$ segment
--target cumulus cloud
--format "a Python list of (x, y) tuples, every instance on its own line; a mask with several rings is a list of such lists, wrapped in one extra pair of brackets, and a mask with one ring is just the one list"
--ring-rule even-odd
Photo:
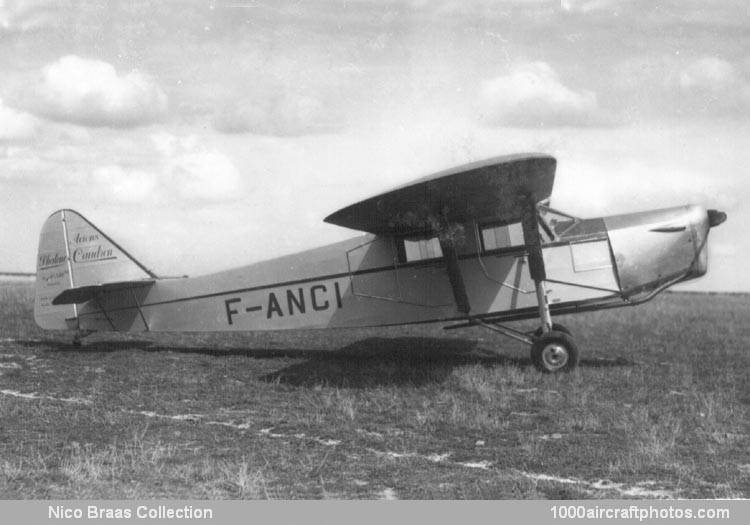
[(703, 57), (692, 62), (685, 67), (679, 74), (679, 85), (684, 89), (703, 89), (716, 91), (724, 89), (735, 83), (739, 80), (736, 70), (731, 63), (723, 59), (715, 57)]
[(586, 90), (576, 91), (564, 85), (552, 67), (545, 62), (533, 62), (514, 67), (508, 74), (484, 82), (481, 89), (482, 117), (486, 123), (497, 126), (534, 127), (581, 126), (598, 124), (603, 122), (598, 106), (596, 93)]
[(0, 97), (0, 141), (4, 142), (20, 140), (27, 140), (33, 137), (37, 130), (39, 124), (36, 118), (29, 114), (6, 106)]
[(708, 55), (688, 57), (677, 56), (670, 54), (643, 56), (626, 60), (618, 64), (613, 70), (613, 92), (617, 93), (620, 102), (632, 114), (651, 120), (657, 115), (683, 118), (691, 120), (717, 117), (746, 120), (750, 105), (750, 75), (744, 70), (741, 62), (732, 62), (721, 57)]
[(153, 162), (143, 166), (126, 166), (118, 164), (110, 164), (96, 167), (91, 171), (88, 181), (98, 188), (100, 196), (123, 204), (142, 203), (160, 204), (209, 203), (230, 201), (238, 198), (242, 183), (240, 175), (233, 162), (222, 152), (200, 144), (197, 136), (179, 136), (165, 133), (151, 135), (150, 141), (155, 155)]
[(20, 32), (32, 30), (51, 25), (55, 22), (55, 17), (48, 11), (56, 6), (50, 6), (38, 0), (0, 0), (0, 34), (2, 31), (13, 32)]
[(28, 109), (48, 119), (90, 126), (131, 127), (151, 123), (161, 118), (167, 110), (167, 97), (163, 90), (148, 76), (136, 70), (120, 75), (110, 63), (83, 58), (69, 54), (43, 67), (41, 79), (32, 91), (33, 98)]
[(620, 7), (624, 3), (633, 3), (631, 0), (630, 2), (619, 0), (561, 0), (560, 4), (563, 11), (570, 12), (590, 13), (594, 12), (608, 10), (615, 10)]
[(694, 60), (683, 66), (677, 73), (672, 75), (673, 83), (679, 89), (681, 106), (691, 111), (707, 114), (745, 114), (750, 106), (750, 82), (733, 64), (726, 60), (718, 57), (706, 56)]
[(127, 169), (122, 166), (113, 164), (99, 167), (94, 170), (91, 175), (91, 180), (114, 200), (123, 203), (140, 203), (152, 201), (158, 181), (157, 174), (138, 169)]
[(214, 117), (214, 128), (223, 133), (249, 133), (282, 136), (294, 136), (330, 132), (338, 127), (319, 99), (313, 96), (295, 93), (274, 93), (244, 98), (226, 103)]
[(167, 133), (160, 133), (152, 136), (153, 143), (162, 158), (162, 182), (167, 184), (182, 198), (188, 200), (215, 201), (231, 200), (237, 197), (237, 192), (241, 185), (241, 177), (232, 160), (220, 151), (199, 144), (198, 137), (193, 135), (181, 137)]
[(28, 180), (29, 174), (37, 175), (49, 172), (51, 167), (49, 163), (43, 159), (29, 148), (15, 145), (5, 145), (0, 147), (0, 180)]

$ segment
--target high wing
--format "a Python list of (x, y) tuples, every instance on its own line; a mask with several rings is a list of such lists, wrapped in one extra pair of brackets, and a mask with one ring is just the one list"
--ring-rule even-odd
[(549, 198), (553, 187), (556, 164), (555, 157), (542, 154), (520, 154), (493, 158), (461, 166), (434, 174), (343, 208), (324, 218), (327, 223), (377, 234), (434, 233), (449, 224), (487, 220), (514, 222), (522, 219), (525, 203), (530, 201), (537, 203)]

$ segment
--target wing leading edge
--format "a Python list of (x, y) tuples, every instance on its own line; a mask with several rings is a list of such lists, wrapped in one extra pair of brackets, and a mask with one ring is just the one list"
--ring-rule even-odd
[(343, 208), (324, 218), (327, 223), (377, 234), (431, 233), (439, 230), (446, 225), (476, 220), (517, 221), (523, 217), (523, 202), (541, 202), (549, 197), (553, 188), (556, 163), (555, 157), (542, 154), (521, 154), (493, 158), (440, 172)]

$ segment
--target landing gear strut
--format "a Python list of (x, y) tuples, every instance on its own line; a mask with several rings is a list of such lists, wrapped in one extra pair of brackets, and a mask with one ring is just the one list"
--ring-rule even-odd
[(522, 223), (525, 244), (527, 248), (528, 254), (530, 276), (534, 281), (537, 297), (540, 326), (534, 334), (531, 344), (531, 360), (535, 367), (541, 371), (547, 373), (572, 370), (578, 364), (578, 349), (569, 331), (562, 326), (552, 322), (546, 288), (545, 290), (546, 270), (541, 245), (541, 238), (539, 232), (539, 220), (537, 207), (531, 198), (527, 197), (525, 201)]
[[(561, 324), (557, 323), (552, 323), (551, 330), (554, 331), (562, 332), (572, 337), (572, 334), (568, 328)], [(540, 326), (533, 334), (535, 338), (541, 337), (543, 335), (543, 331)]]
[(480, 326), (514, 339), (529, 345), (532, 364), (540, 371), (546, 373), (566, 372), (572, 370), (577, 366), (579, 359), (579, 351), (574, 339), (566, 327), (557, 323), (552, 323), (551, 330), (544, 332), (543, 327), (539, 327), (533, 334), (521, 332), (496, 322), (486, 321), (475, 319), (468, 324), (455, 326)]

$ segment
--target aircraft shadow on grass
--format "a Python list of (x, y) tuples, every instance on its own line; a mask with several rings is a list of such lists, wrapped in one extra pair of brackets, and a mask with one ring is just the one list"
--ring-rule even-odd
[[(265, 381), (298, 386), (328, 385), (342, 387), (368, 387), (400, 384), (417, 386), (444, 382), (455, 368), (465, 365), (532, 367), (531, 360), (527, 357), (507, 356), (479, 348), (474, 340), (408, 337), (398, 338), (376, 338), (362, 340), (323, 355), (319, 354), (305, 362), (293, 364), (263, 377)], [(602, 367), (631, 366), (636, 364), (626, 359), (604, 359), (590, 358), (581, 361), (580, 365), (586, 367)]]
[[(531, 360), (527, 357), (504, 356), (478, 347), (477, 341), (466, 339), (452, 339), (424, 337), (403, 337), (393, 338), (369, 337), (333, 350), (314, 350), (302, 348), (244, 348), (212, 346), (172, 346), (145, 340), (113, 341), (92, 341), (80, 346), (53, 340), (18, 341), (22, 346), (45, 348), (54, 351), (87, 353), (124, 351), (167, 352), (204, 355), (218, 357), (241, 356), (254, 359), (291, 358), (304, 360), (260, 377), (261, 381), (297, 386), (316, 386), (320, 385), (351, 388), (396, 385), (410, 385), (417, 386), (444, 382), (456, 367), (470, 365), (531, 367)], [(609, 359), (593, 357), (581, 360), (580, 365), (585, 368), (597, 368), (634, 366), (636, 362), (620, 357)]]

